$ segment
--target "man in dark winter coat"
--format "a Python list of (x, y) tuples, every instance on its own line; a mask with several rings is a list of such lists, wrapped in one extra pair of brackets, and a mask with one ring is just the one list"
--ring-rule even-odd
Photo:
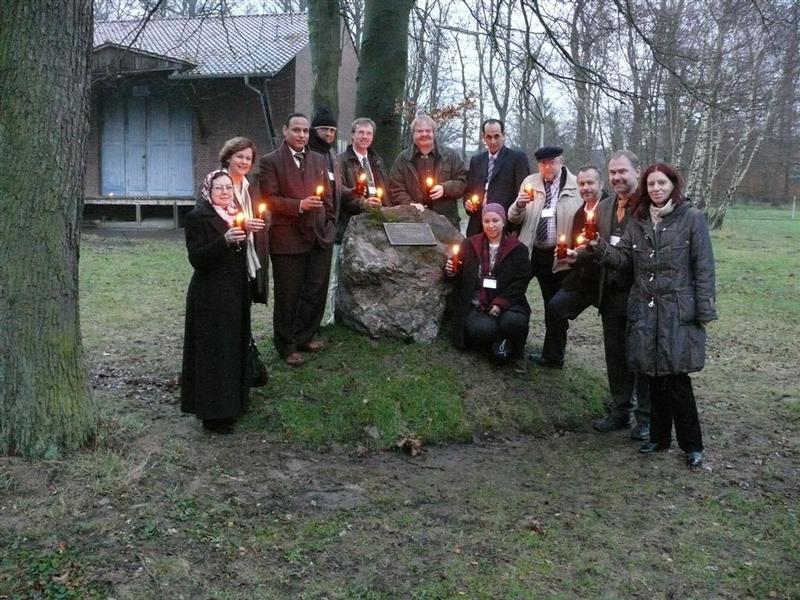
[(411, 125), (413, 144), (398, 155), (390, 172), (391, 205), (415, 205), (421, 208), (428, 208), (447, 217), (457, 228), (459, 225), (457, 202), (463, 195), (466, 188), (467, 172), (463, 161), (454, 150), (438, 145), (435, 140), (435, 123), (431, 117), (425, 114), (416, 116)]
[[(604, 346), (611, 402), (607, 413), (604, 417), (593, 422), (593, 428), (601, 433), (629, 427), (630, 412), (636, 398), (635, 414), (636, 424), (630, 434), (633, 439), (649, 440), (650, 418), (650, 408), (647, 379), (643, 377), (637, 378), (627, 365), (625, 336), (628, 323), (626, 312), (630, 290), (633, 282), (631, 273), (600, 267), (599, 274), (597, 302), (602, 320)], [(601, 239), (615, 247), (629, 224), (631, 200), (637, 187), (640, 174), (640, 161), (637, 155), (627, 150), (620, 150), (611, 155), (608, 166), (608, 175), (614, 194), (600, 203), (597, 213), (598, 232)]]
[[(337, 242), (341, 242), (345, 230), (352, 215), (360, 213), (365, 207), (391, 206), (388, 177), (383, 160), (371, 147), (374, 139), (375, 129), (374, 120), (367, 118), (357, 118), (351, 125), (351, 143), (343, 153), (339, 154), (342, 176), (342, 185), (352, 192), (344, 195), (337, 225)], [(366, 196), (355, 194), (358, 181), (363, 174), (366, 186)]]
[[(505, 146), (505, 134), (503, 121), (496, 119), (487, 119), (481, 126), (482, 138), (487, 150), (471, 157), (469, 165), (467, 184), (464, 200), (465, 209), (469, 217), (466, 233), (467, 237), (481, 232), (481, 205), (488, 203), (499, 203), (507, 210), (516, 197), (524, 179), (530, 174), (530, 168), (528, 158), (524, 152), (511, 149)], [(473, 202), (477, 196), (478, 202)]]

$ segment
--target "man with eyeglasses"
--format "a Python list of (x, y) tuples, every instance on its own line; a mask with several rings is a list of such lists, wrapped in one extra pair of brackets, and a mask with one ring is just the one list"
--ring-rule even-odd
[(273, 267), (274, 297), (273, 308), (274, 342), (279, 355), (291, 366), (300, 366), (306, 361), (301, 351), (318, 352), (326, 346), (324, 341), (316, 337), (325, 310), (335, 230), (335, 208), (332, 198), (327, 164), (323, 156), (308, 149), (309, 119), (301, 113), (291, 113), (282, 128), (284, 141), (279, 148), (263, 157), (259, 165), (259, 187), (272, 215), (270, 230), (270, 255)]
[(435, 123), (429, 115), (420, 114), (411, 123), (413, 144), (398, 155), (389, 175), (392, 205), (415, 205), (420, 208), (427, 208), (445, 216), (458, 228), (459, 222), (457, 202), (463, 195), (466, 188), (467, 171), (463, 161), (454, 150), (437, 144), (435, 140)]
[(532, 354), (529, 358), (540, 367), (563, 368), (568, 328), (569, 324), (567, 319), (547, 308), (549, 301), (558, 291), (570, 267), (565, 261), (556, 261), (555, 247), (562, 235), (570, 246), (574, 218), (582, 203), (578, 195), (576, 178), (564, 165), (562, 147), (548, 146), (538, 149), (534, 155), (537, 161), (538, 172), (524, 179), (516, 200), (511, 204), (508, 214), (509, 221), (519, 226), (519, 240), (527, 246), (530, 252), (533, 276), (538, 280), (543, 301), (546, 333), (541, 352)]

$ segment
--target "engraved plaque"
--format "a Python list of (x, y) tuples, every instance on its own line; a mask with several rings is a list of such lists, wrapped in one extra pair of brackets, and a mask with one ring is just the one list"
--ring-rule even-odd
[(412, 246), (419, 245), (428, 245), (433, 246), (438, 244), (428, 223), (383, 223), (384, 227), (391, 245), (396, 246), (401, 246), (408, 245)]

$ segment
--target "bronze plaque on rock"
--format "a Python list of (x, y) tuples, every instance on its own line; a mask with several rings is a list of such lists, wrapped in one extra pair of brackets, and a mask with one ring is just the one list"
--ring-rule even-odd
[(437, 245), (437, 242), (428, 223), (383, 223), (384, 227), (391, 245), (396, 246)]

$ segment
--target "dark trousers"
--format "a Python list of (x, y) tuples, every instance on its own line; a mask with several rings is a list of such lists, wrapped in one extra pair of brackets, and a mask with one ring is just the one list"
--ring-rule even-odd
[(511, 311), (503, 311), (499, 317), (494, 317), (473, 307), (471, 307), (466, 317), (465, 328), (468, 341), (473, 346), (489, 350), (492, 344), (507, 338), (511, 347), (511, 358), (514, 359), (523, 357), (525, 344), (528, 334), (528, 316), (522, 313)]
[(315, 245), (311, 251), (300, 254), (271, 254), (273, 271), (274, 291), (273, 319), (275, 347), (281, 357), (285, 357), (309, 343), (317, 333), (325, 311), (332, 258), (332, 248), (323, 249)]
[(611, 401), (608, 408), (610, 413), (616, 417), (627, 419), (630, 411), (634, 407), (633, 400), (635, 392), (636, 402), (634, 411), (637, 424), (646, 424), (650, 422), (649, 378), (645, 376), (638, 376), (628, 369), (626, 354), (626, 330), (627, 320), (624, 313), (601, 314), (606, 367)]
[(651, 417), (650, 440), (662, 446), (667, 447), (671, 444), (673, 422), (678, 445), (684, 452), (703, 451), (702, 435), (690, 376), (686, 373), (649, 378), (650, 399), (652, 413)]
[(533, 276), (538, 280), (545, 310), (545, 325), (546, 331), (542, 351), (542, 356), (546, 361), (559, 364), (564, 363), (565, 349), (569, 324), (567, 319), (559, 315), (554, 311), (548, 308), (548, 303), (559, 290), (562, 282), (569, 271), (552, 272), (554, 257), (553, 250), (542, 250), (533, 248), (531, 258)]

